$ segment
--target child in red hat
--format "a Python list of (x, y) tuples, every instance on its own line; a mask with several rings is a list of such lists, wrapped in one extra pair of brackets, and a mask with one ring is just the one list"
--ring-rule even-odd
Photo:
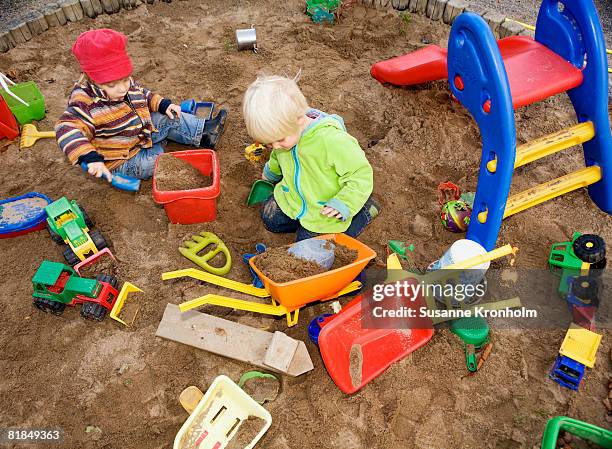
[(88, 173), (97, 177), (103, 177), (110, 181), (113, 172), (143, 179), (151, 178), (156, 158), (165, 151), (160, 143), (167, 139), (180, 143), (213, 149), (223, 131), (227, 114), (227, 110), (221, 110), (212, 120), (205, 120), (190, 114), (182, 113), (179, 106), (135, 83), (131, 77), (133, 70), (132, 62), (126, 51), (127, 36), (111, 29), (98, 29), (81, 33), (71, 49), (79, 63), (83, 74), (72, 90), (67, 108), (55, 126), (56, 135), (59, 146), (72, 164), (87, 164)]

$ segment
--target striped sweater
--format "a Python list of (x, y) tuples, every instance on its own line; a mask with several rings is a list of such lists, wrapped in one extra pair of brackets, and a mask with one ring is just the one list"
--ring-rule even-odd
[(111, 101), (99, 87), (85, 80), (75, 85), (70, 95), (67, 108), (56, 123), (55, 130), (58, 144), (71, 164), (76, 164), (80, 157), (94, 151), (103, 156), (107, 167), (112, 170), (134, 156), (143, 148), (150, 148), (152, 144), (151, 133), (156, 131), (151, 120), (151, 111), (158, 112), (161, 101), (168, 101), (133, 82), (124, 100)]

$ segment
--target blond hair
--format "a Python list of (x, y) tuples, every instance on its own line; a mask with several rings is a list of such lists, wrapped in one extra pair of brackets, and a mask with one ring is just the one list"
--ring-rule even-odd
[(271, 76), (260, 76), (248, 87), (243, 100), (243, 113), (248, 134), (257, 142), (266, 144), (282, 140), (288, 136), (300, 133), (299, 119), (305, 115), (308, 109), (307, 101), (297, 85), (296, 78), (292, 79), (280, 76), (273, 75)]

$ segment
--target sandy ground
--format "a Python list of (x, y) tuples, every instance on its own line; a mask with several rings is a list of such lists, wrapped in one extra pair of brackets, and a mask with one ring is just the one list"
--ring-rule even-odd
[[(236, 379), (252, 367), (182, 345), (153, 337), (165, 306), (219, 290), (187, 281), (161, 282), (161, 272), (192, 266), (176, 250), (182, 240), (202, 230), (216, 232), (230, 248), (236, 262), (228, 277), (247, 282), (250, 276), (239, 260), (242, 253), (252, 252), (256, 241), (275, 247), (291, 242), (292, 235), (272, 235), (263, 229), (256, 209), (243, 205), (251, 184), (263, 168), (244, 159), (243, 148), (250, 143), (242, 122), (239, 102), (246, 87), (259, 71), (293, 74), (302, 69), (301, 85), (312, 106), (344, 116), (349, 131), (359, 140), (375, 170), (375, 191), (384, 211), (360, 238), (382, 257), (390, 238), (416, 243), (415, 259), (422, 266), (435, 259), (459, 236), (446, 232), (439, 223), (435, 189), (439, 181), (452, 180), (465, 189), (474, 189), (481, 147), (478, 129), (464, 108), (450, 101), (445, 82), (404, 89), (383, 87), (368, 75), (371, 63), (419, 48), (423, 39), (445, 46), (450, 28), (416, 16), (406, 24), (393, 12), (355, 8), (335, 27), (312, 25), (303, 13), (301, 0), (253, 2), (215, 0), (204, 5), (195, 1), (159, 3), (115, 16), (104, 16), (53, 30), (0, 57), (0, 65), (21, 80), (35, 79), (45, 95), (49, 115), (37, 126), (49, 130), (63, 109), (79, 68), (68, 50), (78, 34), (90, 28), (111, 26), (129, 35), (136, 78), (149, 88), (176, 99), (195, 97), (214, 101), (230, 110), (227, 130), (218, 148), (221, 170), (221, 194), (216, 222), (192, 226), (170, 225), (164, 211), (152, 201), (149, 182), (134, 196), (86, 178), (81, 170), (68, 165), (52, 140), (39, 141), (32, 149), (20, 151), (14, 146), (0, 156), (2, 198), (34, 190), (78, 200), (113, 244), (119, 278), (141, 287), (146, 293), (132, 296), (142, 306), (134, 326), (126, 329), (109, 319), (100, 324), (83, 321), (72, 308), (58, 318), (32, 309), (30, 279), (42, 259), (61, 261), (61, 250), (42, 232), (0, 242), (3, 313), (0, 317), (0, 425), (63, 427), (67, 437), (61, 448), (168, 448), (186, 416), (178, 402), (178, 394), (189, 384), (205, 389), (219, 373)], [(547, 378), (565, 330), (494, 330), (495, 349), (484, 370), (476, 376), (466, 377), (462, 345), (447, 329), (440, 329), (429, 344), (394, 366), (356, 395), (342, 395), (327, 374), (315, 347), (307, 342), (316, 369), (300, 378), (284, 377), (280, 396), (267, 406), (275, 421), (259, 448), (355, 448), (531, 448), (539, 441), (546, 420), (557, 415), (567, 415), (608, 428), (602, 402), (610, 373), (610, 331), (605, 329), (596, 367), (589, 372), (579, 394), (563, 389)], [(499, 242), (520, 246), (517, 267), (545, 269), (550, 244), (568, 239), (574, 230), (597, 233), (612, 242), (611, 218), (598, 210), (581, 190), (505, 220)], [(566, 98), (554, 98), (520, 110), (516, 115), (519, 143), (576, 123)], [(518, 170), (512, 187), (516, 191), (582, 166), (581, 150), (574, 148)], [(286, 331), (292, 337), (307, 340), (306, 326), (312, 317), (330, 310), (329, 304), (304, 308), (299, 325), (287, 330), (285, 321), (211, 307), (205, 311), (263, 329)], [(234, 50), (233, 29), (257, 25), (261, 52), (256, 54)], [(87, 425), (101, 430), (86, 433)]]

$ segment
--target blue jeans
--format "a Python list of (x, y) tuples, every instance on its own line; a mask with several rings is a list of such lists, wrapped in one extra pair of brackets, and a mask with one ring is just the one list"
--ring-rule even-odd
[(185, 113), (181, 113), (179, 119), (171, 119), (164, 114), (153, 112), (151, 116), (154, 127), (159, 131), (152, 133), (153, 146), (147, 149), (143, 149), (135, 156), (124, 163), (112, 172), (122, 174), (140, 179), (146, 180), (152, 178), (155, 162), (158, 156), (164, 153), (162, 142), (167, 139), (178, 143), (199, 146), (202, 136), (205, 120), (193, 115)]
[[(262, 204), (261, 211), (261, 215), (264, 225), (268, 231), (276, 233), (287, 233), (296, 232), (296, 241), (300, 241), (306, 239), (314, 237), (321, 234), (310, 231), (301, 226), (299, 221), (291, 218), (282, 211), (272, 195), (271, 197)], [(356, 237), (361, 234), (367, 225), (378, 215), (378, 210), (374, 216), (370, 213), (370, 209), (372, 202), (371, 198), (366, 201), (364, 206), (352, 219), (350, 226), (344, 233), (352, 237)]]

